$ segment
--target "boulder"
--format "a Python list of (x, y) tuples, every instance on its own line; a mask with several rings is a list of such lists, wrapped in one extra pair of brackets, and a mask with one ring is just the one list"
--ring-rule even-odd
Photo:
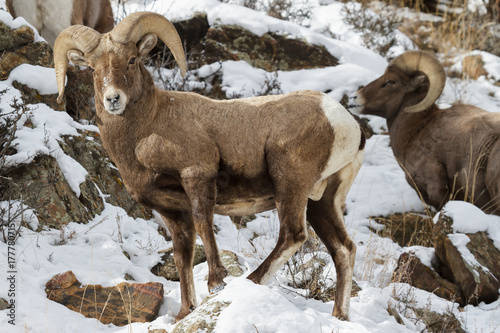
[(5, 80), (9, 75), (12, 69), (24, 63), (28, 63), (33, 65), (37, 65), (47, 67), (53, 67), (53, 54), (52, 50), (48, 44), (44, 42), (34, 42), (34, 31), (29, 26), (22, 26), (16, 29), (11, 29), (2, 22), (0, 22), (0, 80)]
[(78, 312), (89, 318), (96, 318), (104, 324), (112, 324), (120, 326), (135, 322), (149, 322), (155, 319), (163, 300), (163, 285), (157, 282), (139, 283), (131, 283), (123, 282), (113, 287), (103, 287), (99, 285), (90, 285), (82, 286), (71, 270), (55, 276), (47, 282), (45, 291), (49, 299), (65, 306), (71, 310)]
[(101, 213), (104, 208), (104, 203), (99, 190), (103, 193), (111, 193), (105, 200), (109, 203), (123, 208), (130, 216), (148, 219), (153, 218), (150, 210), (137, 203), (131, 198), (122, 182), (118, 171), (101, 145), (98, 133), (87, 131), (80, 131), (81, 136), (66, 136), (60, 145), (64, 153), (76, 160), (87, 170), (88, 174), (85, 180), (80, 186), (81, 195), (77, 197), (75, 192), (70, 187), (55, 158), (48, 155), (38, 155), (32, 163), (4, 169), (1, 174), (8, 177), (0, 182), (0, 200), (22, 198), (26, 205), (34, 210), (39, 222), (40, 227), (46, 226), (59, 229), (70, 222), (86, 223), (97, 215)]
[(398, 282), (407, 283), (417, 288), (427, 291), (445, 299), (458, 303), (463, 306), (465, 302), (463, 298), (461, 290), (458, 286), (442, 277), (434, 270), (421, 262), (421, 260), (413, 253), (404, 252), (400, 257), (396, 268), (393, 274), (392, 282)]
[[(216, 294), (209, 294), (192, 313), (177, 323), (172, 332), (173, 333), (189, 333), (200, 332), (200, 331), (208, 333), (213, 332), (217, 322), (217, 318), (224, 309), (230, 305), (230, 303), (217, 300), (216, 298)], [(228, 276), (242, 276), (245, 270), (239, 264), (237, 255), (230, 251), (222, 250), (220, 253), (222, 263), (228, 271)]]
[(451, 312), (445, 313), (439, 313), (431, 310), (427, 308), (413, 308), (414, 314), (415, 312), (416, 319), (421, 321), (425, 324), (426, 328), (425, 332), (432, 333), (452, 332), (455, 333), (465, 333), (467, 332), (463, 329), (459, 319), (456, 318)]
[(39, 155), (30, 163), (3, 170), (3, 174), (9, 177), (0, 183), (0, 200), (22, 198), (24, 203), (35, 211), (40, 227), (46, 226), (58, 229), (70, 222), (86, 223), (96, 214), (100, 213), (105, 207), (93, 182), (87, 177), (85, 182), (80, 185), (81, 194), (79, 198), (70, 187), (55, 158), (48, 155)]
[(96, 115), (94, 93), (93, 78), (91, 70), (87, 68), (80, 68), (77, 66), (69, 66), (67, 73), (67, 80), (63, 102), (62, 101), (63, 107), (70, 116), (76, 120), (85, 120), (91, 123), (96, 123)]
[[(177, 269), (175, 265), (173, 253), (173, 247), (172, 247), (160, 252), (164, 253), (161, 258), (162, 262), (155, 265), (151, 270), (152, 273), (158, 276), (161, 276), (168, 280), (179, 281), (179, 275)], [(197, 265), (198, 264), (207, 261), (203, 245), (196, 245), (195, 248), (194, 260), (193, 265)]]
[(271, 32), (259, 36), (242, 27), (234, 25), (221, 25), (215, 24), (209, 28), (205, 38), (202, 43), (204, 52), (201, 56), (202, 63), (212, 63), (220, 61), (233, 60), (244, 60), (254, 67), (261, 68), (270, 72), (277, 70), (293, 70), (325, 67), (338, 65), (338, 60), (326, 50), (324, 46), (311, 44), (301, 39), (292, 38)]
[(216, 300), (214, 295), (210, 295), (204, 300), (202, 304), (198, 307), (189, 315), (177, 323), (171, 333), (191, 333), (202, 332), (209, 333), (213, 332), (217, 323), (217, 319), (221, 312), (230, 305), (230, 303)]
[[(64, 143), (59, 143), (65, 154), (73, 158), (85, 168), (89, 175), (89, 179), (99, 188), (102, 193), (109, 194), (106, 198), (106, 202), (122, 208), (131, 216), (135, 218), (140, 218), (149, 219), (153, 217), (151, 210), (148, 209), (134, 201), (127, 191), (121, 179), (121, 175), (114, 165), (106, 151), (103, 148), (99, 133), (88, 131), (79, 131), (80, 136), (64, 136)], [(103, 199), (100, 196), (88, 198), (94, 203)], [(85, 197), (80, 200), (85, 200)]]
[(43, 103), (47, 105), (54, 110), (63, 111), (63, 107), (57, 103), (57, 94), (51, 94), (41, 95), (37, 90), (16, 81), (14, 81), (12, 85), (21, 92), (22, 99), (24, 104), (36, 104)]
[(242, 268), (238, 260), (238, 256), (234, 253), (230, 251), (226, 250), (221, 250), (220, 253), (220, 258), (222, 263), (226, 269), (227, 271), (228, 276), (239, 277), (243, 275), (246, 270)]
[(442, 210), (436, 223), (433, 234), (434, 244), (436, 256), (440, 264), (439, 271), (442, 276), (458, 285), (462, 291), (464, 297), (467, 304), (472, 304), (476, 305), (481, 302), (490, 303), (498, 299), (498, 291), (500, 287), (500, 276), (499, 272), (500, 252), (493, 244), (486, 234), (482, 232), (471, 234), (463, 234), (455, 233), (451, 227), (453, 222), (451, 218), (445, 215)]

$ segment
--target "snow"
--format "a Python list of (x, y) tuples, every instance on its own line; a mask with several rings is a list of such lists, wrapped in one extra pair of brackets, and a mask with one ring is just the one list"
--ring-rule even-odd
[(58, 93), (57, 85), (56, 81), (55, 72), (53, 68), (49, 68), (40, 66), (36, 66), (28, 64), (22, 64), (12, 70), (6, 83), (11, 83), (16, 81), (37, 90), (41, 95), (54, 94)]
[[(486, 214), (481, 210), (475, 206), (469, 203), (460, 201), (449, 201), (443, 208), (441, 214), (448, 216), (453, 220), (452, 228), (455, 233), (466, 233), (487, 232), (488, 236), (493, 242), (495, 246), (500, 249), (500, 216)], [(436, 222), (439, 216), (436, 216), (434, 219)]]
[[(385, 120), (372, 116), (366, 116), (376, 134), (367, 141), (363, 165), (347, 197), (345, 222), (349, 233), (357, 245), (354, 277), (361, 289), (358, 296), (351, 298), (350, 322), (344, 322), (332, 317), (333, 300), (327, 303), (303, 297), (304, 291), (289, 287), (290, 275), (284, 268), (266, 285), (256, 285), (245, 279), (272, 251), (279, 232), (279, 221), (275, 211), (261, 213), (244, 228), (237, 228), (227, 216), (215, 216), (214, 223), (219, 231), (216, 235), (219, 248), (235, 252), (246, 272), (241, 278), (226, 277), (227, 287), (213, 297), (231, 304), (219, 315), (215, 330), (219, 333), (232, 332), (421, 332), (424, 328), (421, 323), (403, 317), (404, 325), (398, 324), (386, 309), (393, 306), (402, 314), (405, 297), (414, 304), (441, 313), (451, 312), (461, 320), (463, 328), (473, 332), (493, 332), (500, 328), (500, 300), (489, 305), (468, 306), (458, 311), (457, 305), (405, 284), (389, 283), (399, 257), (403, 251), (413, 251), (428, 267), (435, 258), (433, 249), (418, 247), (403, 248), (388, 239), (381, 238), (370, 230), (383, 228), (370, 217), (408, 211), (423, 212), (425, 207), (414, 190), (409, 185), (391, 150)], [(180, 284), (154, 275), (149, 270), (161, 259), (158, 252), (173, 245), (157, 231), (161, 222), (158, 217), (148, 220), (131, 218), (121, 208), (106, 204), (103, 212), (87, 224), (70, 223), (60, 231), (48, 228), (35, 232), (15, 222), (22, 233), (15, 246), (17, 261), (17, 328), (29, 332), (146, 332), (150, 329), (161, 328), (171, 332), (180, 304)], [(263, 90), (266, 80), (278, 80), (283, 93), (304, 88), (325, 91), (338, 100), (379, 76), (387, 66), (387, 60), (363, 46), (361, 36), (342, 20), (341, 2), (332, 0), (308, 1), (312, 14), (309, 27), (276, 19), (240, 6), (236, 0), (228, 4), (213, 0), (176, 0), (170, 1), (132, 0), (127, 2), (126, 11), (150, 10), (163, 14), (171, 20), (187, 19), (197, 12), (207, 12), (210, 24), (238, 24), (260, 35), (272, 32), (322, 45), (341, 61), (337, 67), (269, 73), (241, 61), (230, 61), (207, 65), (192, 72), (203, 79), (218, 71), (222, 72), (222, 86), (227, 95), (252, 96)], [(104, 325), (93, 319), (88, 319), (46, 298), (44, 287), (51, 276), (71, 269), (82, 284), (99, 284), (110, 287), (123, 281), (126, 273), (137, 282), (155, 281), (164, 284), (165, 296), (158, 318), (150, 323), (137, 323), (123, 327)], [(63, 152), (59, 145), (63, 136), (77, 136), (79, 130), (97, 131), (96, 127), (77, 123), (66, 113), (53, 110), (45, 104), (26, 105), (26, 112), (18, 123), (17, 137), (13, 143), (16, 153), (7, 157), (6, 164), (30, 163), (37, 154), (47, 154), (55, 157), (73, 191), (79, 196), (79, 186), (87, 176), (86, 170), (77, 162)], [(484, 52), (472, 51), (471, 54), (480, 54), (490, 75), (473, 82), (449, 78), (440, 101), (444, 106), (462, 100), (496, 113), (500, 110), (500, 88), (494, 84), (500, 77), (500, 58)], [(448, 202), (443, 211), (454, 219), (452, 240), (466, 249), (463, 234), (484, 230), (500, 249), (500, 217), (485, 214), (474, 206), (463, 202)], [(0, 81), (0, 91), (8, 89), (0, 99), (0, 111), (7, 114), (15, 109), (11, 106), (13, 99), (21, 100), (21, 93), (11, 85), (15, 80), (38, 90), (41, 95), (57, 93), (53, 69), (22, 65), (13, 70), (7, 81)], [(208, 272), (207, 263), (201, 263), (194, 268), (196, 295), (199, 304), (208, 294), (205, 278)], [(13, 20), (11, 15), (0, 9), (0, 19), (10, 27), (18, 27), (27, 23), (21, 18)], [(8, 244), (0, 240), (0, 271), (7, 272)], [(331, 274), (325, 277), (325, 284), (333, 284), (336, 279), (334, 266), (328, 255), (320, 250)], [(34, 230), (38, 225), (38, 221), (29, 206), (22, 217)], [(0, 312), (0, 331), (13, 331), (8, 318)], [(411, 47), (408, 40), (401, 36), (394, 54)], [(460, 71), (462, 54), (453, 60), (452, 70)], [(20, 202), (0, 202), (0, 210), (11, 204), (19, 208)], [(0, 289), (0, 298), (9, 299), (3, 283)], [(114, 0), (113, 8), (118, 16), (123, 15)], [(188, 81), (188, 87), (200, 86), (200, 82)], [(103, 192), (102, 197), (114, 194)]]
[[(0, 21), (4, 22), (8, 27), (12, 29), (16, 29), (22, 26), (27, 26), (31, 27), (34, 32), (34, 38), (35, 42), (39, 42), (46, 41), (40, 35), (38, 31), (22, 17), (19, 17), (15, 19), (13, 19), (11, 14), (4, 10), (0, 10)], [(3, 1), (0, 1), (0, 9), (2, 9), (6, 8), (5, 4), (5, 0), (1, 0)]]
[[(40, 103), (35, 105), (26, 105), (27, 111), (18, 122), (16, 136), (12, 144), (16, 149), (16, 153), (5, 157), (5, 163), (8, 167), (24, 163), (30, 163), (39, 154), (46, 154), (52, 156), (56, 159), (72, 190), (79, 196), (80, 192), (79, 185), (84, 182), (87, 172), (81, 165), (72, 158), (64, 153), (58, 143), (62, 140), (62, 136), (69, 135), (67, 136), (79, 135), (77, 130), (90, 130), (95, 131), (97, 127), (89, 125), (83, 125), (76, 122), (65, 112), (55, 111), (44, 104)], [(19, 92), (9, 84), (9, 80), (4, 81), (0, 81), (0, 90), (8, 89), (7, 94), (2, 97), (2, 101), (6, 108), (4, 111), (8, 112), (14, 110), (9, 104), (15, 99), (21, 102), (21, 96)], [(37, 66), (25, 67), (21, 67), (28, 70), (39, 70), (44, 74), (45, 68)], [(33, 126), (24, 126), (25, 122), (29, 120)]]

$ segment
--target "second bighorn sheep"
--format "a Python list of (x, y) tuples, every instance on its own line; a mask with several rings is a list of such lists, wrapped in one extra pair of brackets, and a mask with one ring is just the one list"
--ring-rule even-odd
[(408, 183), (419, 192), (425, 202), (439, 209), (449, 200), (465, 200), (473, 203), (487, 212), (500, 215), (500, 118), (500, 114), (488, 112), (471, 105), (455, 105), (446, 109), (439, 109), (435, 102), (444, 89), (446, 77), (443, 67), (435, 57), (429, 53), (420, 51), (410, 51), (396, 58), (391, 62), (382, 76), (361, 89), (350, 98), (350, 109), (356, 113), (376, 115), (386, 118), (390, 136), (391, 146), (395, 156), (405, 172)]
[(30, 24), (34, 26), (43, 38), (47, 41), (49, 45), (53, 46), (56, 38), (62, 30), (72, 25), (78, 24), (89, 26), (102, 33), (108, 32), (113, 29), (114, 23), (112, 8), (109, 0), (7, 0), (6, 4), (9, 11), (14, 18), (20, 16), (26, 19)]
[(248, 278), (256, 283), (265, 283), (295, 252), (307, 238), (306, 217), (332, 255), (338, 275), (333, 315), (347, 320), (356, 247), (345, 230), (342, 205), (361, 165), (364, 153), (364, 136), (357, 122), (338, 102), (319, 92), (301, 91), (279, 96), (260, 97), (226, 101), (213, 100), (194, 93), (161, 90), (155, 87), (152, 77), (142, 62), (159, 38), (169, 47), (184, 76), (187, 66), (180, 38), (172, 24), (160, 14), (141, 12), (128, 15), (109, 33), (102, 35), (89, 27), (75, 26), (65, 29), (56, 40), (54, 54), (60, 102), (64, 92), (65, 75), (69, 61), (92, 68), (93, 72), (98, 124), (103, 143), (119, 170), (126, 188), (135, 200), (158, 211), (164, 219), (173, 239), (174, 259), (179, 272), (182, 304), (177, 320), (187, 315), (196, 304), (192, 269), (196, 232), (200, 235), (205, 247), (209, 269), (208, 286), (211, 291), (224, 285), (225, 269), (220, 260), (213, 230), (213, 213), (229, 215), (249, 215), (276, 207), (281, 222), (277, 245), (268, 257)]

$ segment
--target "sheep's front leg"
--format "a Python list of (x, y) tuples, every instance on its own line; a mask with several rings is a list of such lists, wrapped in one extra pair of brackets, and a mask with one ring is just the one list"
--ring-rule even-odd
[(172, 236), (174, 253), (174, 260), (179, 273), (181, 294), (181, 309), (176, 317), (176, 321), (181, 320), (193, 310), (196, 304), (195, 290), (192, 270), (193, 266), (194, 250), (196, 238), (196, 231), (192, 219), (188, 214), (184, 214), (180, 212), (169, 212), (161, 212), (163, 218)]
[(213, 220), (216, 195), (216, 177), (201, 171), (195, 170), (189, 170), (189, 172), (184, 172), (181, 174), (183, 186), (187, 194), (190, 199), (193, 219), (196, 230), (202, 239), (204, 246), (209, 269), (208, 282), (208, 288), (210, 292), (215, 291), (225, 285), (223, 279), (226, 277), (227, 273), (220, 259), (213, 229)]

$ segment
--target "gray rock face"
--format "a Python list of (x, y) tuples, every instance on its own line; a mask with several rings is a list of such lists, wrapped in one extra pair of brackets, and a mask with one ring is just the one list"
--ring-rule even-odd
[(467, 304), (472, 304), (476, 305), (481, 302), (490, 303), (498, 299), (498, 291), (500, 287), (500, 272), (499, 268), (500, 256), (500, 252), (493, 244), (484, 232), (480, 232), (473, 234), (458, 234), (459, 237), (467, 237), (469, 240), (466, 247), (472, 257), (464, 256), (463, 249), (458, 247), (453, 240), (456, 236), (451, 228), (452, 222), (451, 218), (442, 213), (434, 229), (434, 244), (436, 255), (440, 264), (439, 271), (444, 277), (458, 285), (462, 291)]

